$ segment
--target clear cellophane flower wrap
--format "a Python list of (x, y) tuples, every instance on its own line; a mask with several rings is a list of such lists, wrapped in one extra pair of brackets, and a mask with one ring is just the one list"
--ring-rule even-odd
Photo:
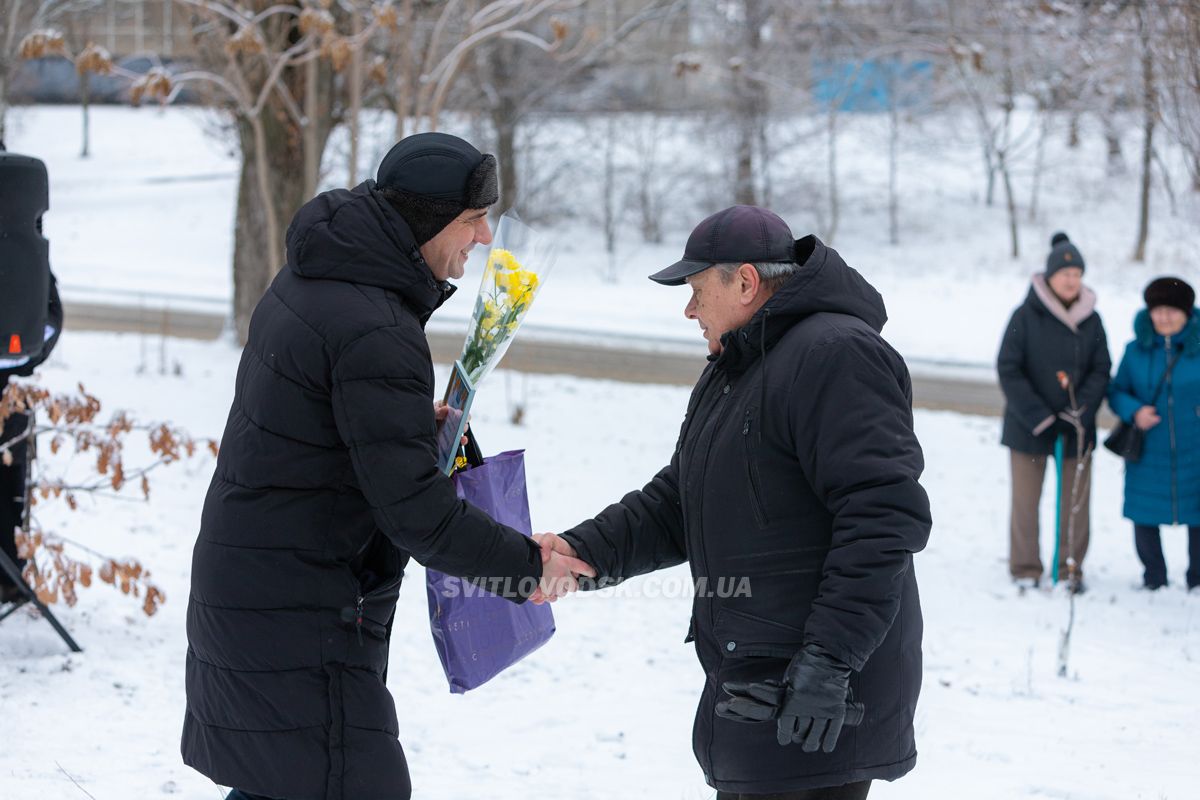
[(506, 212), (500, 219), (485, 268), (464, 347), (460, 359), (473, 385), (477, 387), (501, 360), (556, 261), (557, 253), (553, 242), (522, 222), (511, 212)]

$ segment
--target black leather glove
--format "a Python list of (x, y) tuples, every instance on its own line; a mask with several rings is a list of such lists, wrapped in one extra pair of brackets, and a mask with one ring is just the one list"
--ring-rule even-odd
[(753, 683), (725, 682), (723, 689), (732, 696), (730, 700), (719, 702), (716, 709), (719, 716), (743, 722), (777, 720), (777, 740), (782, 745), (801, 743), (804, 752), (832, 752), (844, 724), (856, 725), (862, 718), (863, 710), (861, 704), (848, 704), (850, 668), (819, 645), (810, 642), (790, 662), (782, 682), (771, 680)]

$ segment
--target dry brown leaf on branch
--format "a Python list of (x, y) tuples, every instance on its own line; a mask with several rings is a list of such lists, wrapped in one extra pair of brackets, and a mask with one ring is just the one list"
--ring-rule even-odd
[(173, 88), (170, 74), (160, 67), (154, 67), (130, 85), (130, 101), (134, 106), (138, 106), (144, 98), (156, 99), (164, 103), (169, 97)]
[(353, 47), (345, 38), (337, 37), (326, 41), (321, 48), (321, 56), (329, 60), (335, 72), (341, 73), (349, 62), (353, 53)]
[(27, 533), (19, 527), (14, 529), (14, 537), (18, 558), (22, 560), (29, 560), (33, 558), (36, 551), (41, 547), (43, 539), (41, 532)]
[(142, 606), (144, 613), (148, 616), (152, 616), (157, 612), (158, 608), (165, 600), (165, 594), (155, 586), (151, 585), (147, 587), (146, 595)]
[(20, 57), (24, 59), (36, 59), (54, 55), (66, 56), (66, 48), (65, 39), (62, 33), (56, 30), (48, 29), (42, 29), (30, 33), (20, 42), (18, 50)]
[(113, 63), (111, 56), (106, 49), (90, 42), (75, 60), (76, 72), (81, 75), (87, 74), (108, 75), (112, 73)]
[(266, 51), (266, 45), (256, 25), (244, 25), (225, 42), (226, 52), (232, 56), (243, 55), (247, 56), (260, 54)]
[(561, 18), (555, 17), (550, 20), (550, 25), (553, 35), (555, 44), (559, 44), (565, 40), (569, 32), (569, 25)]
[[(148, 430), (151, 450), (158, 458), (158, 463), (133, 471), (143, 497), (149, 500), (150, 490), (146, 469), (196, 455), (203, 447), (215, 457), (219, 452), (219, 443), (213, 439), (194, 440), (185, 432), (166, 423), (141, 426), (126, 411), (115, 414), (105, 425), (96, 422), (102, 404), (79, 383), (77, 395), (54, 394), (37, 385), (17, 382), (6, 386), (0, 396), (0, 419), (31, 410), (52, 423), (37, 430), (52, 437), (47, 448), (49, 455), (57, 455), (67, 441), (74, 441), (76, 453), (96, 449), (95, 471), (108, 480), (87, 482), (84, 486), (69, 485), (61, 478), (45, 478), (45, 463), (38, 459), (39, 476), (33, 484), (32, 503), (62, 499), (72, 511), (79, 508), (77, 491), (99, 492), (107, 487), (119, 492), (131, 480), (123, 461), (124, 438), (136, 430)], [(78, 601), (78, 587), (89, 587), (95, 578), (138, 600), (145, 614), (153, 615), (165, 600), (165, 594), (150, 582), (150, 573), (135, 559), (118, 560), (101, 556), (96, 570), (86, 561), (73, 559), (64, 548), (66, 541), (52, 535), (44, 535), (34, 519), (34, 530), (28, 533), (18, 530), (15, 537), (20, 557), (27, 562), (25, 572), (29, 583), (46, 604), (62, 601), (72, 605)], [(168, 78), (147, 73), (144, 92), (153, 95), (170, 89)], [(9, 451), (2, 451), (6, 464), (15, 460)]]
[(302, 35), (313, 35), (319, 38), (327, 37), (335, 31), (336, 24), (333, 15), (325, 9), (311, 8), (305, 8), (299, 16), (299, 29)]
[(100, 446), (100, 451), (98, 455), (96, 467), (97, 471), (100, 475), (107, 475), (111, 465), (112, 453), (113, 448), (111, 444), (106, 443)]
[(396, 31), (400, 29), (399, 13), (395, 6), (392, 2), (383, 2), (375, 4), (373, 8), (373, 13), (376, 24), (380, 27), (392, 31)]
[(368, 80), (381, 85), (386, 85), (388, 81), (387, 61), (381, 56), (376, 56), (371, 62), (367, 70), (367, 74)]

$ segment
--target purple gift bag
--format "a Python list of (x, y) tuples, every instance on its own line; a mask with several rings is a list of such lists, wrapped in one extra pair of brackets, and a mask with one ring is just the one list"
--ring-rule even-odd
[[(556, 629), (550, 605), (516, 604), (488, 592), (467, 581), (427, 569), (427, 589), (431, 630), (452, 693), (462, 693), (480, 686), (548, 642)], [(484, 459), (484, 465), (456, 473), (453, 478), (458, 496), (486, 512), (494, 519), (528, 536), (531, 528), (522, 451), (510, 451)]]

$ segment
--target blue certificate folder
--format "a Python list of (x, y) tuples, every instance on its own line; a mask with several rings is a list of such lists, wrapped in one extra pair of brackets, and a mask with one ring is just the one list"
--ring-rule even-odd
[(455, 360), (444, 400), (449, 410), (446, 418), (438, 432), (438, 463), (442, 472), (449, 477), (454, 471), (455, 460), (459, 453), (461, 440), (467, 425), (470, 410), (476, 392), (461, 361)]

